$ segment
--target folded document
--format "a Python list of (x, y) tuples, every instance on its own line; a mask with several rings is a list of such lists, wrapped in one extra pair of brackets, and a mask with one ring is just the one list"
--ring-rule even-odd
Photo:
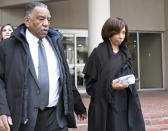
[[(135, 76), (133, 74), (127, 75), (126, 76), (119, 77), (120, 78), (120, 84), (122, 84), (122, 85), (130, 85), (135, 83)], [(116, 79), (113, 80), (112, 82), (114, 82)], [(119, 79), (117, 78), (117, 79)]]

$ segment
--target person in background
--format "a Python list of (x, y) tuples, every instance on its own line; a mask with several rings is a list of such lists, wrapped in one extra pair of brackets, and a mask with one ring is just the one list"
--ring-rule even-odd
[(131, 55), (127, 48), (126, 43), (128, 39), (128, 28), (126, 22), (122, 18), (114, 17), (110, 17), (104, 24), (102, 28), (102, 36), (103, 42), (98, 45), (93, 51), (90, 56), (85, 66), (83, 71), (86, 85), (86, 91), (91, 97), (88, 114), (88, 131), (145, 131), (145, 126), (141, 108), (140, 102), (136, 88), (136, 84), (134, 83), (129, 84), (128, 82), (122, 83), (122, 79), (120, 77), (129, 75), (133, 74), (133, 70), (131, 58)]
[(26, 5), (24, 13), (24, 24), (22, 24), (15, 29), (10, 38), (1, 41), (0, 46), (0, 131), (68, 131), (68, 128), (76, 128), (76, 123), (74, 111), (81, 120), (85, 119), (87, 115), (85, 106), (82, 102), (79, 92), (73, 84), (71, 78), (68, 65), (66, 61), (62, 44), (62, 34), (50, 28), (51, 15), (48, 9), (47, 5), (40, 2), (31, 2)]
[(12, 32), (13, 32), (14, 29), (12, 25), (10, 24), (6, 24), (2, 26), (0, 30), (1, 41), (2, 40), (3, 40), (10, 37)]

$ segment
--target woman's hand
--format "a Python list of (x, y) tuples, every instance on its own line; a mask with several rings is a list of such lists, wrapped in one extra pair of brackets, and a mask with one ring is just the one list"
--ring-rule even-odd
[(129, 87), (127, 86), (129, 85), (124, 85), (120, 84), (120, 78), (119, 78), (115, 80), (114, 81), (112, 84), (112, 88), (116, 90), (121, 90)]

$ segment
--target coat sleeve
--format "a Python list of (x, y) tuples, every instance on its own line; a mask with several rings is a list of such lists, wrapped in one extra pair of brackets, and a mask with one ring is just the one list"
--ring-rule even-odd
[(95, 83), (97, 82), (98, 76), (98, 68), (99, 64), (97, 55), (96, 54), (96, 48), (95, 48), (88, 59), (88, 60), (84, 68), (83, 73), (85, 74), (84, 79), (85, 77), (86, 90), (88, 94), (88, 95), (93, 96), (94, 96)]
[(72, 89), (73, 93), (74, 105), (74, 110), (77, 115), (79, 114), (80, 115), (87, 112), (86, 111), (85, 105), (84, 105), (80, 95), (77, 89), (76, 88), (74, 80), (74, 79), (71, 75), (72, 81), (72, 85), (73, 91)]
[(5, 56), (2, 49), (1, 42), (0, 45), (0, 115), (5, 115), (3, 114), (11, 116), (10, 115), (10, 113), (7, 101), (6, 94), (5, 79), (5, 72), (4, 74), (5, 70), (4, 72), (5, 68), (4, 69), (5, 61)]

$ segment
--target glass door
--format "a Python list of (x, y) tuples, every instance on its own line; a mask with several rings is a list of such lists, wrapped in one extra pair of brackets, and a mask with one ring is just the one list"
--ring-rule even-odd
[(84, 74), (82, 73), (83, 71), (84, 66), (88, 57), (88, 39), (87, 34), (86, 32), (82, 33), (67, 34), (63, 32), (63, 44), (64, 50), (69, 67), (70, 71), (73, 81), (80, 92), (85, 92), (84, 81)]
[(63, 43), (64, 52), (66, 57), (67, 62), (69, 66), (70, 73), (74, 84), (75, 82), (75, 54), (76, 56), (75, 51), (75, 46), (74, 42), (75, 44), (75, 39), (74, 35), (66, 34), (62, 35), (64, 36), (63, 39), (62, 43)]
[(135, 73), (137, 89), (140, 90), (144, 90), (155, 89), (159, 89), (163, 88), (163, 84), (162, 69), (162, 37), (161, 33), (152, 33), (148, 32), (144, 33), (134, 32), (130, 32), (129, 35), (129, 40), (127, 44), (132, 56), (133, 65)]
[(84, 88), (84, 74), (82, 73), (83, 71), (84, 66), (88, 57), (88, 37), (85, 37), (77, 36), (76, 39), (77, 44), (76, 45), (77, 61), (76, 67), (77, 71), (77, 75), (76, 73), (77, 79), (76, 77), (77, 82), (76, 84), (78, 89), (83, 90)]

